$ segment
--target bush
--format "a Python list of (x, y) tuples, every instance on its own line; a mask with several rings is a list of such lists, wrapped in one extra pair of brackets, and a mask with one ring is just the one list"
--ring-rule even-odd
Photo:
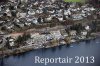
[(30, 38), (30, 34), (28, 34), (24, 33), (21, 37), (20, 35), (15, 42), (18, 43), (22, 43)]

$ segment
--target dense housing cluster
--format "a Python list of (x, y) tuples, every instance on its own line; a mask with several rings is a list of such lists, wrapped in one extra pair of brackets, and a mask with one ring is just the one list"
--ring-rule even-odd
[(84, 40), (82, 39), (91, 38), (88, 36), (90, 36), (92, 32), (97, 32), (95, 31), (99, 29), (96, 27), (100, 27), (99, 20), (98, 21), (96, 20), (100, 18), (100, 13), (99, 9), (87, 3), (74, 3), (66, 2), (58, 0), (9, 0), (6, 4), (2, 3), (0, 3), (0, 48), (10, 49), (21, 48), (32, 47), (35, 49), (46, 47), (56, 46), (59, 45), (66, 44), (71, 42), (75, 42), (79, 40)]

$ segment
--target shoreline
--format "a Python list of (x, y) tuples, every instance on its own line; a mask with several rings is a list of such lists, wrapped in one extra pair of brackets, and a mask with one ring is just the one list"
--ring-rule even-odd
[[(4, 52), (0, 51), (0, 58), (8, 57), (14, 55), (22, 54), (28, 52), (32, 50), (43, 49), (44, 48), (45, 49), (57, 47), (57, 46), (68, 45), (68, 46), (73, 43), (78, 42), (84, 41), (91, 40), (98, 38), (97, 34), (98, 35), (100, 34), (96, 33), (95, 34), (94, 33), (95, 37), (91, 37), (80, 40), (74, 41), (76, 42), (71, 42), (64, 44), (59, 44), (48, 46), (48, 45), (45, 47), (34, 48), (34, 46), (27, 46), (29, 45), (21, 47), (11, 50), (5, 50), (3, 51)], [(2, 53), (3, 53), (3, 54), (2, 55)]]

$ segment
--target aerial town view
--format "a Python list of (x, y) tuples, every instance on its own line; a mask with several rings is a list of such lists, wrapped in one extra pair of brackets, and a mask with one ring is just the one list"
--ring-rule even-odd
[[(34, 64), (34, 56), (39, 56), (45, 58), (51, 58), (52, 57), (53, 58), (57, 57), (76, 56), (75, 59), (79, 54), (80, 59), (85, 58), (85, 59), (92, 60), (90, 63), (86, 61), (83, 61), (83, 65), (82, 64), (81, 65), (82, 61), (80, 60), (79, 65), (75, 65), (69, 58), (69, 62), (66, 63), (68, 64), (60, 64), (56, 62), (58, 64), (54, 64), (52, 60), (52, 58), (48, 63), (48, 65), (49, 66), (56, 66), (54, 65), (62, 66), (100, 66), (100, 62), (99, 64), (100, 58), (99, 54), (100, 46), (99, 48), (100, 44), (100, 0), (0, 0), (0, 66), (41, 66), (47, 65), (44, 61), (44, 65), (43, 64), (43, 62), (36, 61)], [(92, 62), (93, 60), (93, 58), (95, 58), (94, 62)], [(72, 65), (71, 65), (67, 63), (72, 63)], [(38, 58), (40, 57), (35, 57), (35, 59)], [(72, 60), (75, 61), (75, 60), (76, 59)], [(25, 55), (24, 57), (22, 56)], [(19, 57), (20, 55), (20, 59)], [(50, 63), (51, 61), (51, 65)]]

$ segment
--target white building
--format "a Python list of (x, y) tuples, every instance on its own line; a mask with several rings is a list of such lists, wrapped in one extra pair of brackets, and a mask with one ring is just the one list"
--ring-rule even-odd
[(61, 16), (59, 17), (57, 17), (59, 21), (63, 21), (63, 17)]
[(32, 22), (35, 24), (38, 24), (38, 18), (33, 18)]
[(86, 31), (87, 30), (90, 30), (90, 26), (86, 25), (88, 26), (85, 26)]
[(46, 21), (51, 21), (52, 19), (51, 15), (50, 17), (49, 15), (46, 19), (45, 17)]
[(10, 40), (9, 38), (9, 43), (10, 47), (11, 47), (15, 46), (14, 41), (15, 40), (11, 38)]
[(83, 31), (82, 30), (81, 35), (86, 36), (88, 32), (87, 31)]

